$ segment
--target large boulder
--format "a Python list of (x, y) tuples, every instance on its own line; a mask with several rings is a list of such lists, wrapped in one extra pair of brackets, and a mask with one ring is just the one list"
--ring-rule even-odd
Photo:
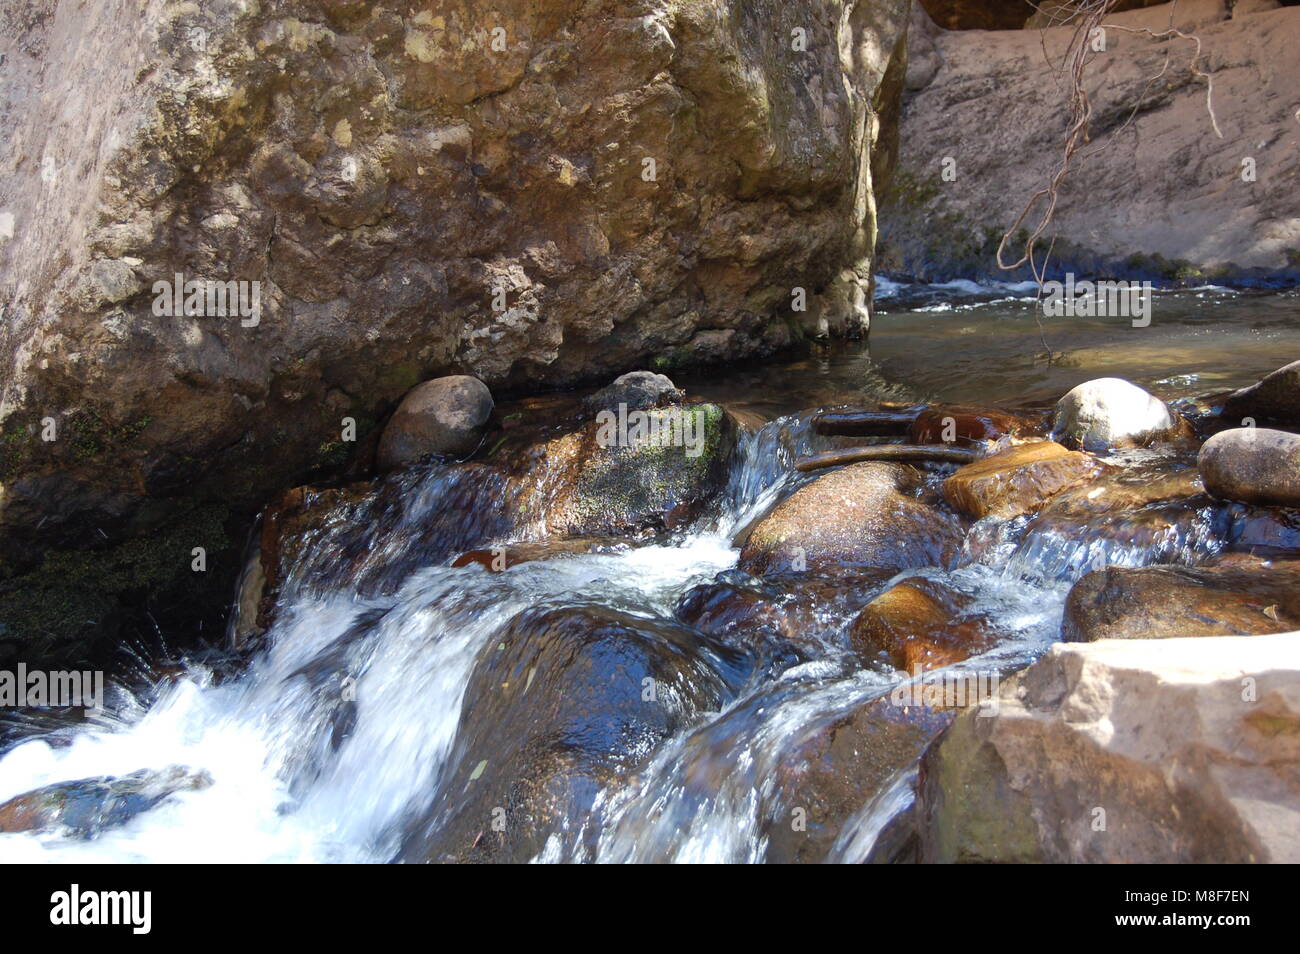
[(740, 553), (739, 567), (758, 575), (823, 571), (829, 569), (903, 569), (951, 563), (959, 550), (963, 534), (959, 520), (911, 496), (920, 478), (911, 466), (866, 461), (831, 472), (796, 490), (753, 527)]
[(1286, 425), (1300, 425), (1300, 361), (1294, 361), (1270, 373), (1255, 384), (1235, 392), (1226, 399), (1222, 412), (1223, 416), (1239, 424), (1248, 418), (1257, 423), (1276, 423)]
[[(413, 385), (460, 372), (515, 391), (572, 385), (706, 349), (718, 361), (771, 352), (792, 342), (798, 288), (838, 336), (865, 332), (875, 220), (873, 185), (884, 166), (904, 70), (907, 0), (811, 0), (757, 5), (739, 0), (672, 0), (577, 5), (567, 0), (500, 0), (489, 9), (468, 0), (272, 0), (240, 2), (17, 0), (0, 11), (0, 302), (0, 352), (10, 357), (0, 377), (0, 563), (7, 575), (35, 562), (45, 548), (99, 546), (163, 524), (198, 501), (218, 501), (246, 519), (272, 494), (338, 465)], [(43, 440), (45, 417), (56, 420), (58, 440)]]
[(1143, 445), (1171, 435), (1177, 427), (1176, 419), (1164, 403), (1138, 386), (1120, 378), (1100, 378), (1076, 386), (1059, 400), (1054, 411), (1052, 438), (1068, 447), (1095, 450)]
[(1062, 639), (1073, 642), (1089, 642), (1105, 639), (1148, 639), (1277, 633), (1300, 628), (1300, 563), (1253, 563), (1210, 567), (1152, 566), (1135, 568), (1112, 566), (1085, 574), (1071, 589), (1066, 602), (1062, 626)]
[(1207, 491), (1219, 498), (1249, 503), (1289, 506), (1300, 506), (1300, 435), (1265, 428), (1247, 427), (1222, 431), (1205, 442), (1198, 455), (1198, 465), (1202, 481)]
[(460, 458), (468, 456), (479, 446), (494, 407), (490, 391), (481, 381), (471, 376), (457, 375), (444, 377), (422, 383), (405, 396), (385, 428), (378, 447), (376, 465), (381, 470), (391, 470), (415, 463), (431, 455)]
[(1105, 469), (1088, 454), (1069, 450), (1054, 441), (1040, 441), (1012, 447), (958, 469), (943, 483), (943, 496), (957, 509), (976, 518), (991, 516), (1008, 518), (1035, 511), (1056, 494), (1093, 480)]
[(962, 713), (922, 760), (916, 799), (922, 862), (1254, 863), (1300, 861), (1300, 747), (1300, 634), (1286, 634), (1240, 638), (1109, 641), (1092, 644), (1057, 644), (1019, 677), (1002, 683), (995, 706)]

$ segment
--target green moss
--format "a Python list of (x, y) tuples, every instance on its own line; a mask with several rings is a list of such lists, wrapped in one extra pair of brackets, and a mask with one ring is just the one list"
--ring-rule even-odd
[[(234, 562), (234, 546), (224, 527), (229, 513), (221, 504), (198, 508), (155, 531), (110, 548), (50, 551), (35, 569), (6, 581), (0, 593), (0, 638), (21, 648), (24, 660), (86, 658), (96, 640), (115, 633), (120, 616), (130, 614), (132, 601), (150, 598), (159, 603), (178, 602), (198, 608), (222, 599), (226, 583), (225, 563)], [(207, 564), (205, 572), (193, 570), (193, 548), (203, 547)]]

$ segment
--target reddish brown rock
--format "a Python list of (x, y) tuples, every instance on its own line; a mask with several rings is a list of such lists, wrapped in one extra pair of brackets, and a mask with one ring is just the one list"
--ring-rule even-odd
[(986, 617), (967, 613), (971, 598), (947, 586), (924, 578), (913, 578), (895, 585), (867, 604), (849, 628), (850, 645), (866, 664), (883, 658), (895, 668), (910, 673), (938, 668), (967, 658), (990, 647), (996, 639), (996, 634)]
[(1016, 446), (961, 468), (943, 483), (943, 497), (959, 510), (977, 518), (988, 516), (1011, 517), (1037, 510), (1044, 502), (1065, 490), (1093, 480), (1103, 472), (1104, 467), (1086, 453), (1068, 450), (1056, 442), (1043, 441)]

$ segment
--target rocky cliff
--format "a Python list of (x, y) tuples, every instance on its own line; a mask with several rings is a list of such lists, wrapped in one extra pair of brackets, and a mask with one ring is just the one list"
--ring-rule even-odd
[[(597, 379), (642, 363), (661, 365), (768, 353), (806, 335), (851, 334), (865, 330), (875, 221), (872, 177), (885, 169), (891, 106), (902, 86), (907, 0), (504, 0), (489, 7), (463, 0), (101, 0), (17, 0), (0, 11), (0, 272), (5, 320), (0, 329), (0, 579), (28, 568), (48, 547), (80, 549), (176, 528), (179, 514), (214, 501), (207, 527), (320, 469), (337, 466), (416, 381), (452, 371), (476, 375), (495, 388), (525, 390)], [(211, 540), (188, 529), (177, 554)]]
[[(1041, 252), (1055, 236), (1054, 259), (1061, 270), (1190, 282), (1293, 283), (1300, 279), (1300, 196), (1293, 186), (1300, 174), (1300, 46), (1300, 8), (1270, 0), (1183, 0), (1110, 15), (1088, 63), (1084, 85), (1093, 105), (1090, 140), (1074, 158)], [(997, 242), (1036, 192), (1047, 184), (1060, 162), (1069, 120), (1068, 82), (1058, 69), (1076, 27), (942, 30), (917, 7), (912, 28), (898, 170), (893, 189), (882, 203), (879, 265), (885, 272), (930, 280), (1006, 277), (993, 260)], [(925, 1), (947, 23), (982, 23), (973, 7)], [(1213, 118), (1207, 106), (1208, 82), (1191, 69), (1198, 43), (1166, 32), (1172, 27), (1199, 39), (1202, 53), (1196, 68), (1212, 77)]]

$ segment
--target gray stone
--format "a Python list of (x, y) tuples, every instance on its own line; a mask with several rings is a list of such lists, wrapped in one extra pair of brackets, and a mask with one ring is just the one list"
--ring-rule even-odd
[(1222, 499), (1253, 503), (1292, 506), (1300, 506), (1300, 435), (1264, 428), (1234, 428), (1218, 433), (1205, 442), (1199, 453), (1198, 466), (1203, 484), (1209, 493)]
[(430, 455), (460, 458), (466, 457), (478, 447), (494, 407), (490, 391), (480, 380), (469, 376), (458, 375), (440, 378), (420, 384), (406, 395), (385, 428), (377, 453), (377, 467), (381, 470), (389, 470), (413, 464)]

